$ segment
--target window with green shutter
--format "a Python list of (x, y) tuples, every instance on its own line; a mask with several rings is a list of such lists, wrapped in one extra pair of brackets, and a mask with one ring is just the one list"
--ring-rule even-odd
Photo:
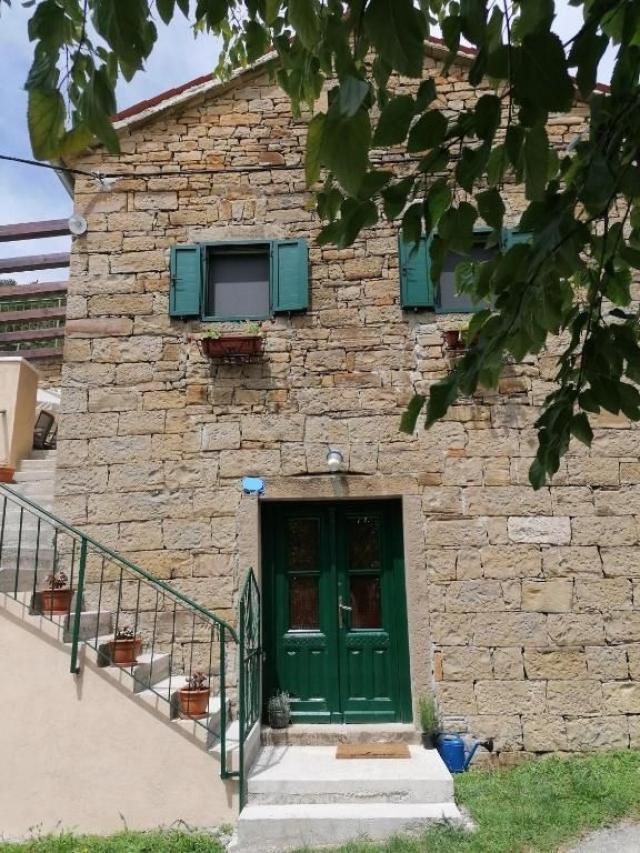
[(263, 320), (276, 313), (307, 311), (309, 303), (308, 248), (305, 240), (264, 240), (241, 242), (235, 241), (174, 246), (171, 251), (171, 273), (170, 316), (183, 318), (198, 317), (205, 321)]
[[(423, 236), (417, 245), (406, 242), (399, 235), (400, 301), (403, 309), (433, 309), (437, 313), (472, 313), (483, 308), (487, 304), (474, 302), (468, 294), (458, 293), (455, 284), (455, 269), (460, 262), (466, 259), (482, 261), (490, 259), (499, 250), (498, 246), (486, 248), (486, 239), (489, 229), (477, 229), (477, 239), (468, 255), (450, 252), (444, 256), (442, 272), (439, 282), (434, 286), (431, 277), (429, 249), (430, 245), (430, 236)], [(529, 233), (505, 229), (503, 233), (502, 245), (503, 251), (518, 243), (530, 242), (531, 237)]]

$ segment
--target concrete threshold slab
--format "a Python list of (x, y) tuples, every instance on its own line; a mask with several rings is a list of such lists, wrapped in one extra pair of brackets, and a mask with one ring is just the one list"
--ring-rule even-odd
[(296, 723), (285, 729), (274, 729), (262, 726), (261, 737), (263, 745), (330, 745), (340, 743), (386, 742), (419, 743), (419, 734), (412, 724), (398, 723), (370, 724), (304, 724)]

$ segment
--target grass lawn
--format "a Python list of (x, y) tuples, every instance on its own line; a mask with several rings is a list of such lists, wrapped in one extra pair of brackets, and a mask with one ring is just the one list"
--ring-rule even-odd
[[(488, 772), (477, 771), (456, 777), (456, 795), (459, 803), (467, 808), (478, 825), (477, 832), (468, 833), (444, 827), (432, 828), (419, 839), (397, 838), (385, 844), (354, 843), (340, 849), (340, 853), (517, 853), (537, 851), (556, 851), (565, 843), (577, 838), (586, 831), (626, 817), (640, 817), (640, 752), (625, 751), (564, 759), (551, 759), (528, 763), (513, 769)], [(223, 845), (209, 835), (169, 832), (165, 833), (125, 833), (106, 838), (61, 836), (50, 837), (21, 844), (0, 843), (0, 853), (206, 853), (221, 853)]]

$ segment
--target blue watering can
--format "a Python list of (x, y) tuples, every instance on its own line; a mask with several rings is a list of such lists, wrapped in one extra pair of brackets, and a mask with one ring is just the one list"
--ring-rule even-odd
[(445, 764), (451, 773), (459, 773), (467, 770), (478, 747), (482, 746), (492, 753), (493, 750), (493, 739), (491, 738), (485, 741), (474, 741), (471, 747), (467, 749), (464, 739), (458, 734), (442, 734), (438, 737), (437, 748), (439, 753)]

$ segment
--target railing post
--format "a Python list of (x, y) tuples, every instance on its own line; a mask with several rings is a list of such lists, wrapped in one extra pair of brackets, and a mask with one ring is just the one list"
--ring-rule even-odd
[(87, 547), (87, 540), (82, 536), (80, 552), (80, 559), (76, 595), (75, 609), (72, 628), (72, 637), (71, 660), (70, 670), (73, 675), (78, 674), (80, 670), (78, 666), (78, 648), (83, 598), (84, 582), (86, 565)]
[(220, 679), (220, 700), (221, 704), (220, 729), (221, 767), (221, 778), (228, 778), (226, 763), (227, 763), (226, 746), (227, 709), (226, 706), (226, 675), (225, 652), (225, 630), (223, 625), (220, 629), (220, 653), (219, 657)]
[(243, 589), (240, 597), (238, 635), (239, 633), (239, 747), (238, 751), (239, 755), (239, 810), (242, 811), (246, 803), (245, 783), (244, 752), (245, 730), (246, 721), (245, 706), (245, 693), (246, 689), (245, 678), (245, 590)]

